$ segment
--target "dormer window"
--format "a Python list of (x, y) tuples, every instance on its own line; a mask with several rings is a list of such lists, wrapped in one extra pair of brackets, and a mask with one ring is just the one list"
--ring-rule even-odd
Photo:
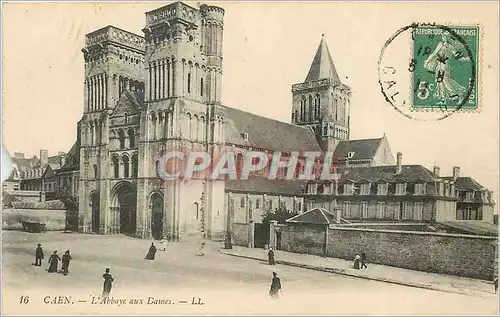
[(348, 152), (347, 158), (350, 159), (354, 157), (355, 152)]
[(379, 195), (387, 195), (388, 189), (388, 184), (386, 183), (381, 183), (383, 184), (378, 184), (377, 193)]
[(370, 190), (371, 184), (369, 183), (364, 183), (360, 185), (360, 195), (368, 195), (370, 194)]
[(426, 184), (424, 183), (418, 183), (420, 184), (415, 184), (415, 195), (425, 195), (426, 191)]
[(346, 183), (348, 184), (344, 184), (344, 195), (353, 195), (354, 193), (354, 184), (350, 183)]
[(468, 202), (474, 201), (474, 192), (466, 192), (465, 199), (466, 201), (470, 201)]
[(246, 141), (248, 141), (248, 133), (241, 133), (242, 138)]
[(405, 183), (400, 183), (396, 184), (396, 193), (394, 194), (399, 195), (404, 195), (406, 194), (406, 190), (407, 184)]

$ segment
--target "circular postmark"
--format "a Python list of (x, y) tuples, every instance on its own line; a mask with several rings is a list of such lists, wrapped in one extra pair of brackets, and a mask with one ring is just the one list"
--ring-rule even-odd
[(476, 110), (478, 105), (476, 64), (479, 44), (479, 28), (475, 26), (448, 26), (426, 23), (415, 23), (398, 30), (384, 45), (379, 56), (378, 65), (379, 84), (385, 99), (400, 113), (408, 118), (421, 121), (436, 120), (442, 120), (461, 110)]

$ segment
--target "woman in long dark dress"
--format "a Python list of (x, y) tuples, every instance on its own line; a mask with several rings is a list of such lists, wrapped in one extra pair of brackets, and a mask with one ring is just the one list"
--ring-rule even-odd
[(360, 259), (361, 259), (359, 254), (356, 254), (354, 261), (354, 269), (360, 269)]
[(56, 273), (58, 270), (58, 261), (62, 260), (61, 259), (57, 254), (57, 250), (53, 252), (53, 253), (50, 257), (48, 263), (50, 263), (48, 270), (49, 273)]
[(62, 273), (65, 275), (69, 274), (68, 273), (69, 266), (70, 262), (72, 259), (71, 255), (69, 250), (68, 249), (62, 257)]
[(275, 265), (274, 251), (270, 247), (268, 254), (268, 261), (269, 265)]
[(272, 283), (270, 288), (269, 295), (274, 298), (279, 298), (279, 295), (281, 291), (281, 285), (280, 280), (277, 276), (277, 272), (273, 272), (273, 276)]
[(146, 259), (149, 260), (154, 260), (155, 258), (156, 250), (157, 252), (155, 245), (154, 247), (154, 243), (152, 243), (149, 249), (149, 251), (146, 256)]
[(114, 282), (114, 278), (113, 278), (110, 273), (109, 275), (110, 269), (106, 267), (105, 274), (103, 274), (104, 282), (103, 287), (103, 291), (102, 298), (106, 298), (109, 296), (112, 286), (112, 282)]

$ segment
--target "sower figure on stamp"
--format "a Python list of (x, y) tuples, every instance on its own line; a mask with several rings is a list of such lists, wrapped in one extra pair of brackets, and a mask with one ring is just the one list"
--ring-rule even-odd
[(103, 274), (104, 281), (103, 288), (102, 298), (108, 298), (112, 287), (112, 283), (114, 282), (114, 279), (109, 272), (110, 272), (110, 269), (106, 267), (105, 274)]
[(275, 261), (274, 252), (272, 248), (270, 248), (268, 252), (268, 264), (271, 265), (275, 265)]
[(73, 259), (71, 255), (69, 250), (67, 250), (63, 256), (62, 259), (62, 273), (65, 275), (69, 274), (68, 273), (69, 265), (71, 260)]
[(364, 251), (361, 251), (360, 262), (361, 260), (361, 269), (366, 268), (367, 268), (366, 261), (366, 255)]
[(280, 297), (279, 296), (281, 292), (281, 285), (280, 278), (277, 277), (277, 273), (275, 272), (273, 272), (273, 276), (272, 283), (270, 289), (269, 294), (271, 297), (276, 299)]
[(149, 252), (147, 254), (145, 259), (149, 260), (153, 260), (155, 259), (155, 255), (157, 250), (153, 242), (152, 241), (151, 247), (150, 245)]
[(48, 263), (50, 263), (48, 270), (49, 273), (57, 273), (58, 271), (58, 261), (62, 260), (61, 259), (57, 254), (57, 250), (56, 249), (50, 257)]
[(40, 243), (39, 245), (38, 243), (35, 253), (35, 266), (40, 266), (42, 265), (42, 261), (44, 257), (43, 250)]

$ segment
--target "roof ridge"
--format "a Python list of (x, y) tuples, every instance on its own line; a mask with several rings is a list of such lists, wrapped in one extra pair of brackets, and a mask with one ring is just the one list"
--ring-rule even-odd
[(280, 120), (267, 117), (248, 111), (245, 110), (223, 105), (225, 106), (220, 106), (231, 110), (233, 110), (238, 111), (250, 114), (257, 117), (271, 121), (277, 122), (282, 124), (300, 128), (305, 129), (309, 129), (309, 127), (295, 124), (288, 122), (282, 121)]

